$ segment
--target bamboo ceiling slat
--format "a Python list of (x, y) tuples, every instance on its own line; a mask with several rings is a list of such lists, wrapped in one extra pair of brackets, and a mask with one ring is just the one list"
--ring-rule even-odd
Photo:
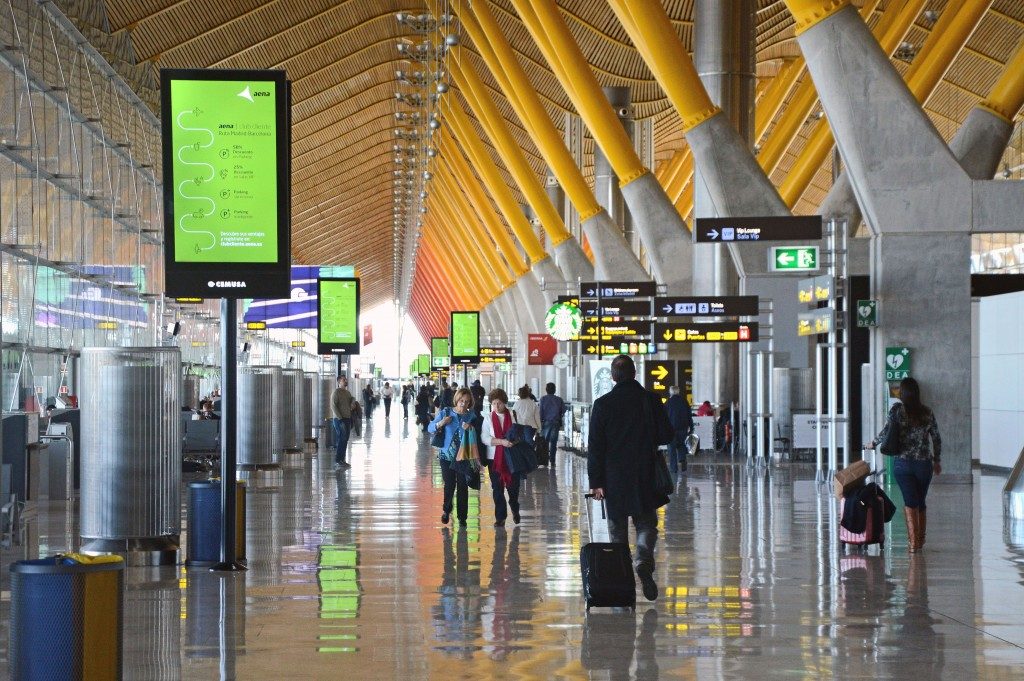
[[(125, 75), (143, 91), (159, 67), (284, 68), (293, 82), (293, 251), (298, 262), (350, 262), (364, 273), (364, 294), (368, 305), (390, 299), (394, 293), (392, 210), (394, 113), (401, 109), (394, 99), (396, 69), (419, 70), (420, 66), (403, 61), (394, 44), (403, 37), (419, 40), (396, 24), (395, 11), (426, 12), (420, 0), (105, 0), (105, 12), (75, 10), (75, 16), (95, 25), (104, 14), (103, 29), (116, 34), (106, 47), (123, 57), (133, 53), (141, 68)], [(653, 119), (655, 167), (686, 146), (678, 116), (606, 3), (589, 0), (559, 0), (560, 11), (603, 85), (630, 85), (635, 117)], [(1018, 0), (996, 0), (925, 106), (943, 136), (953, 135), (968, 111), (986, 94), (1024, 38), (1024, 4)], [(508, 0), (489, 0), (492, 11), (555, 126), (562, 130), (566, 113), (575, 111)], [(774, 78), (783, 59), (800, 56), (792, 19), (782, 0), (757, 0), (757, 77)], [(468, 36), (462, 33), (463, 51), (539, 178), (547, 171), (543, 159)], [(685, 49), (692, 50), (694, 0), (662, 0)], [(813, 212), (831, 185), (831, 162), (828, 158), (795, 208), (798, 213)], [(781, 184), (818, 120), (811, 116), (783, 157), (771, 180)], [(518, 199), (522, 197), (490, 139), (468, 109), (473, 128)], [(923, 15), (908, 33), (907, 41), (919, 49), (931, 31)], [(584, 134), (583, 175), (592, 182), (593, 140)], [(884, 0), (868, 23), (875, 23), (897, 0)], [(82, 102), (89, 109), (106, 108), (103, 100), (92, 102), (89, 94)], [(421, 300), (420, 315), (431, 315), (427, 300)], [(935, 0), (928, 8), (942, 11), (945, 1)], [(81, 0), (63, 0), (71, 12)], [(896, 67), (903, 73), (908, 64), (900, 59)], [(786, 115), (787, 100), (777, 116)]]

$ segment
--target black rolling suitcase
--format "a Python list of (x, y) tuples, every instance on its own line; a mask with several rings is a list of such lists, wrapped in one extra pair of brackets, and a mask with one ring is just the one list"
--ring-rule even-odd
[(549, 466), (549, 454), (547, 442), (542, 435), (539, 434), (535, 436), (534, 446), (535, 458), (536, 456), (538, 466)]
[[(580, 557), (583, 590), (587, 611), (592, 607), (623, 607), (636, 608), (636, 585), (629, 545), (624, 543), (599, 543), (593, 541), (593, 521), (590, 514), (589, 501), (592, 495), (587, 494), (586, 498), (588, 523), (591, 542), (581, 548)], [(603, 519), (605, 516), (605, 507), (602, 499), (601, 506)]]

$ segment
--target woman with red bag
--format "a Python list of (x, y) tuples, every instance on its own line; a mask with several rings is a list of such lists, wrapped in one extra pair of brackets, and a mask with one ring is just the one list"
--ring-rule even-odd
[[(481, 438), (484, 445), (488, 447), (489, 475), (495, 507), (495, 528), (504, 526), (510, 506), (512, 513), (513, 521), (517, 524), (521, 522), (519, 500), (520, 476), (512, 473), (506, 455), (506, 448), (513, 444), (508, 438), (513, 424), (512, 414), (507, 407), (508, 394), (498, 387), (489, 393), (491, 412), (484, 417)], [(505, 495), (507, 490), (508, 497), (507, 504)]]

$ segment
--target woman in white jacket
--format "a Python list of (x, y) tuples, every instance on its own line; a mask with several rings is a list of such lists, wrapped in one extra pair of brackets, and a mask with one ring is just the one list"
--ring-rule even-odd
[(529, 387), (525, 385), (518, 390), (519, 399), (514, 404), (512, 409), (516, 420), (522, 428), (524, 440), (532, 446), (534, 439), (536, 433), (540, 430), (541, 426), (538, 403), (530, 397), (530, 391)]
[[(505, 449), (512, 444), (507, 438), (513, 424), (512, 413), (507, 409), (508, 396), (504, 390), (498, 388), (490, 391), (489, 398), (491, 410), (483, 419), (481, 441), (488, 449), (487, 455), (489, 474), (495, 508), (495, 528), (504, 526), (510, 506), (512, 512), (513, 520), (516, 524), (520, 523), (519, 491), (520, 487), (520, 476), (512, 473), (506, 458)], [(506, 490), (508, 494), (507, 504), (505, 496)]]

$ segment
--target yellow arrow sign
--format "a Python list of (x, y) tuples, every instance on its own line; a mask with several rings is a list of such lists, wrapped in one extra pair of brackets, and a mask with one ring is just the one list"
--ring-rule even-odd
[(659, 364), (654, 366), (656, 367), (651, 371), (651, 375), (658, 380), (663, 380), (667, 377), (669, 373), (668, 369), (664, 366)]

